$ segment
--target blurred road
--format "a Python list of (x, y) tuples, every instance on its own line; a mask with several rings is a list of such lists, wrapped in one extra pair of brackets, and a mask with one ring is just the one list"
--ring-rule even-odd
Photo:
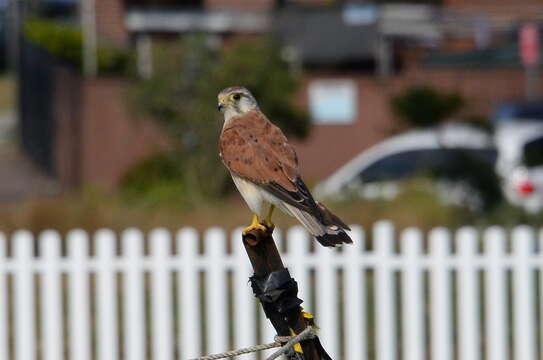
[(59, 184), (52, 178), (46, 175), (21, 153), (16, 143), (15, 136), (15, 128), (16, 122), (14, 113), (10, 111), (5, 111), (0, 113), (0, 203), (5, 202), (13, 202), (23, 200), (29, 197), (54, 195), (59, 193), (60, 189)]
[(8, 143), (13, 139), (14, 135), (16, 122), (15, 121), (15, 115), (13, 111), (9, 110), (0, 111), (0, 144)]

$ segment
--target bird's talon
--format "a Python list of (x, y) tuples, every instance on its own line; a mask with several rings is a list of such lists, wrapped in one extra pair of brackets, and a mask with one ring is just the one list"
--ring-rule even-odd
[(266, 226), (260, 223), (260, 221), (257, 215), (255, 214), (254, 213), (253, 218), (251, 224), (243, 230), (242, 234), (245, 236), (249, 233), (254, 230), (259, 230), (265, 232), (269, 231), (268, 230)]
[(271, 233), (275, 229), (275, 225), (271, 222), (265, 221), (261, 224), (266, 228), (266, 231)]
[(275, 226), (271, 219), (275, 208), (276, 207), (272, 204), (269, 209), (268, 215), (262, 223), (267, 229), (267, 230), (270, 234), (273, 233)]
[(260, 230), (266, 232), (268, 231), (268, 229), (265, 225), (258, 223), (256, 224), (252, 224), (247, 227), (243, 230), (243, 235), (246, 235), (252, 231), (256, 230)]

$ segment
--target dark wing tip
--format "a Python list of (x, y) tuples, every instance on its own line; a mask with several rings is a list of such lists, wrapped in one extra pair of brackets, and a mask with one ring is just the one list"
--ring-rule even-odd
[(341, 231), (334, 233), (328, 233), (318, 236), (316, 236), (316, 240), (322, 245), (326, 247), (335, 247), (340, 246), (343, 244), (352, 244), (353, 242), (351, 238), (343, 231)]
[(351, 230), (349, 226), (344, 223), (339, 217), (334, 214), (320, 202), (317, 201), (315, 202), (323, 215), (323, 219), (324, 223), (328, 225), (329, 224), (335, 225), (345, 230), (351, 231), (349, 230)]

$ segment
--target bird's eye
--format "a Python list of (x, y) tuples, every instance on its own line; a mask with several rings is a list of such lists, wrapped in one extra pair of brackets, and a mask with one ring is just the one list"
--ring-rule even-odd
[(237, 101), (241, 99), (241, 94), (237, 93), (232, 95), (232, 99)]

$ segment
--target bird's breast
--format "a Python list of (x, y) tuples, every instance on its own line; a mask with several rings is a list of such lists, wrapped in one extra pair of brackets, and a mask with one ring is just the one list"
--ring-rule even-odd
[(232, 174), (233, 180), (238, 190), (249, 207), (253, 212), (258, 214), (262, 214), (264, 209), (263, 208), (265, 199), (263, 195), (263, 190), (255, 184), (236, 175)]

